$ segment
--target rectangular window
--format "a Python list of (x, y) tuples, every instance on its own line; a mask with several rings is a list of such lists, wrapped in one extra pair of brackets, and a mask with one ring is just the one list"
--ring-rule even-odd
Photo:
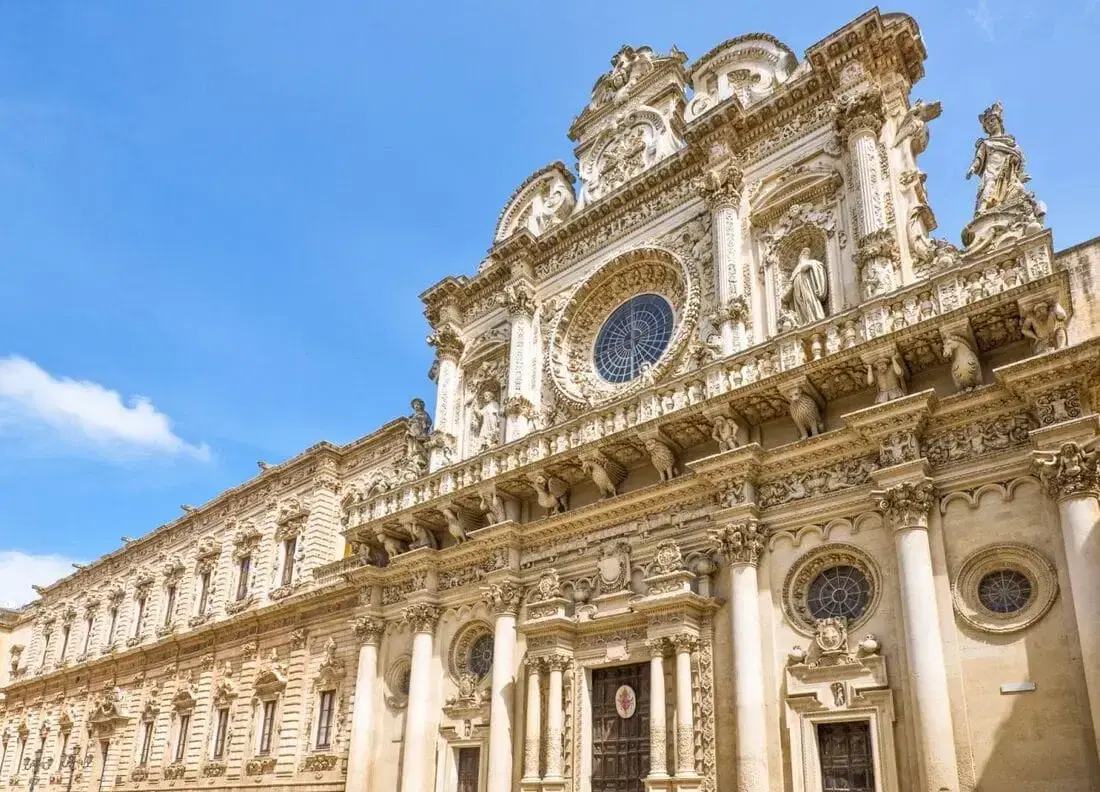
[(142, 623), (144, 618), (147, 598), (146, 596), (141, 596), (136, 599), (135, 616), (135, 621), (133, 635), (136, 639), (141, 636), (142, 628)]
[(243, 555), (239, 561), (238, 576), (236, 596), (237, 601), (243, 600), (248, 596), (249, 588), (249, 581), (251, 562), (251, 555)]
[(202, 573), (199, 582), (199, 593), (197, 614), (200, 616), (205, 616), (208, 604), (211, 576), (211, 572), (207, 571)]
[(320, 749), (326, 749), (330, 747), (335, 693), (332, 689), (321, 692), (320, 696), (317, 732), (316, 747)]
[(181, 762), (184, 760), (188, 734), (190, 717), (190, 713), (184, 713), (180, 715), (174, 761)]
[(292, 584), (293, 578), (297, 538), (293, 537), (284, 541), (284, 560), (282, 578), (281, 582), (283, 586)]
[(64, 661), (71, 633), (71, 626), (65, 625), (62, 629), (62, 642), (59, 657), (59, 661)]
[(219, 759), (223, 758), (225, 752), (229, 718), (229, 708), (220, 708), (217, 713), (217, 717), (213, 750), (213, 759)]
[(258, 753), (264, 755), (270, 753), (272, 736), (274, 724), (276, 704), (276, 700), (268, 700), (263, 703), (262, 719), (259, 744)]
[(52, 632), (46, 632), (44, 635), (44, 641), (42, 657), (42, 664), (44, 665), (48, 662), (50, 645), (52, 636)]
[(86, 656), (89, 650), (94, 626), (94, 616), (88, 616), (85, 621), (85, 632), (83, 644), (82, 654)]
[(18, 758), (14, 770), (13, 775), (18, 776), (21, 766), (22, 766), (25, 753), (26, 743), (26, 738), (21, 738), (19, 742), (19, 749)]
[(109, 614), (109, 623), (108, 632), (106, 638), (105, 646), (109, 647), (113, 646), (118, 617), (118, 607), (111, 607)]
[(142, 738), (141, 749), (139, 757), (139, 765), (145, 765), (149, 762), (152, 742), (153, 730), (154, 725), (152, 721), (145, 721), (142, 725)]
[(175, 607), (177, 591), (176, 585), (171, 584), (166, 587), (166, 601), (164, 617), (164, 627), (171, 626), (173, 619)]

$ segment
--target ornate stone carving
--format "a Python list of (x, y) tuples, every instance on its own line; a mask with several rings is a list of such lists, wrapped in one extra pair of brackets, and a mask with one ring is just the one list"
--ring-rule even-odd
[(916, 434), (911, 430), (899, 430), (889, 434), (881, 441), (879, 455), (879, 463), (881, 467), (888, 467), (917, 459), (920, 455), (920, 444)]
[(163, 775), (166, 780), (178, 780), (183, 778), (186, 774), (186, 765), (182, 762), (175, 762), (165, 767)]
[(767, 546), (767, 531), (759, 521), (751, 519), (744, 522), (736, 523), (713, 529), (709, 532), (711, 542), (730, 565), (747, 565), (758, 566)]
[(1042, 392), (1034, 398), (1035, 413), (1040, 426), (1047, 426), (1080, 417), (1082, 413), (1078, 386), (1071, 384), (1056, 387)]
[[(796, 646), (788, 654), (788, 665), (815, 668), (858, 664), (867, 658), (878, 656), (881, 648), (880, 644), (873, 634), (869, 634), (860, 640), (853, 651), (849, 646), (849, 629), (848, 620), (842, 616), (815, 620), (812, 641), (808, 650)], [(842, 684), (839, 690), (834, 689), (834, 697), (839, 701), (846, 699), (846, 692)], [(844, 706), (841, 702), (836, 706)]]
[(427, 472), (428, 466), (429, 450), (427, 445), (431, 436), (432, 424), (432, 419), (426, 410), (424, 400), (415, 397), (410, 403), (413, 413), (405, 419), (405, 447), (404, 456), (405, 464), (413, 469), (415, 473), (420, 474)]
[(618, 487), (625, 477), (627, 472), (623, 465), (597, 449), (581, 456), (582, 469), (590, 476), (604, 498), (613, 497), (618, 494)]
[(957, 391), (964, 393), (969, 392), (982, 384), (982, 371), (980, 362), (970, 339), (956, 333), (948, 333), (944, 339), (943, 355), (950, 363), (950, 370), (953, 382)]
[(882, 355), (873, 360), (867, 362), (867, 385), (877, 387), (875, 403), (880, 404), (904, 397), (908, 393), (906, 383), (906, 370), (898, 354), (894, 352), (888, 355)]
[(505, 522), (508, 518), (507, 517), (504, 499), (494, 489), (482, 491), (480, 494), (480, 505), (482, 510), (487, 516), (489, 525), (493, 525)]
[(300, 769), (305, 772), (326, 772), (336, 769), (339, 763), (339, 757), (329, 754), (313, 754), (304, 758), (300, 764)]
[(1020, 327), (1021, 333), (1031, 341), (1033, 355), (1064, 348), (1068, 342), (1066, 329), (1067, 313), (1058, 303), (1041, 300), (1032, 305), (1024, 317)]
[(561, 584), (557, 570), (552, 568), (543, 572), (535, 586), (528, 588), (527, 601), (531, 603), (544, 602), (562, 597)]
[(719, 452), (732, 451), (740, 446), (739, 439), (741, 428), (737, 421), (728, 416), (718, 414), (711, 417), (712, 426), (711, 437), (717, 444)]
[(1026, 414), (1000, 416), (985, 420), (975, 420), (961, 427), (930, 436), (926, 442), (926, 454), (933, 467), (941, 467), (948, 464), (964, 461), (1027, 443), (1031, 424)]
[(825, 429), (820, 407), (818, 401), (805, 385), (796, 384), (787, 389), (786, 396), (790, 406), (790, 414), (799, 432), (800, 439), (804, 440), (810, 437), (823, 433)]
[(245, 767), (246, 776), (256, 776), (263, 775), (274, 772), (277, 762), (276, 758), (270, 758), (256, 757), (247, 761)]
[(782, 298), (782, 305), (792, 311), (797, 326), (814, 323), (823, 319), (827, 314), (825, 303), (828, 291), (828, 276), (825, 264), (813, 258), (809, 247), (805, 247), (800, 250), (797, 262), (791, 273), (787, 288)]
[(597, 578), (601, 594), (620, 592), (629, 589), (631, 578), (631, 547), (626, 541), (617, 541), (603, 544), (600, 548), (597, 564)]
[(684, 571), (685, 567), (679, 546), (672, 540), (661, 541), (657, 546), (655, 555), (649, 571), (650, 576), (663, 575)]
[(537, 237), (568, 219), (575, 206), (574, 177), (562, 162), (555, 162), (533, 174), (517, 189), (502, 212), (494, 234), (494, 242), (500, 242), (510, 237), (518, 231), (524, 230)]
[(811, 611), (809, 603), (810, 587), (822, 572), (840, 566), (854, 567), (868, 583), (868, 598), (865, 606), (857, 618), (848, 621), (848, 627), (857, 626), (866, 622), (876, 608), (882, 593), (881, 575), (876, 564), (870, 555), (856, 546), (844, 543), (832, 542), (806, 554), (792, 566), (783, 583), (782, 607), (784, 615), (794, 629), (805, 635), (814, 635), (817, 629), (817, 620)]
[(1100, 469), (1097, 464), (1100, 459), (1100, 438), (1095, 438), (1087, 443), (1064, 442), (1058, 451), (1041, 451), (1033, 452), (1033, 463), (1052, 498), (1059, 500), (1070, 498), (1093, 497), (1100, 497)]
[(403, 612), (403, 618), (409, 625), (414, 633), (433, 633), (441, 615), (442, 611), (438, 606), (420, 603), (406, 607)]
[(505, 614), (516, 615), (520, 606), (522, 591), (520, 586), (513, 582), (491, 583), (481, 591), (492, 612), (497, 615)]
[(570, 488), (567, 482), (556, 476), (539, 472), (531, 475), (528, 479), (535, 491), (537, 500), (540, 506), (547, 510), (547, 515), (560, 514), (568, 510)]
[(676, 456), (669, 444), (654, 437), (647, 437), (642, 441), (649, 456), (651, 463), (657, 471), (660, 480), (666, 482), (676, 477), (677, 473), (677, 465)]
[(760, 506), (766, 508), (863, 485), (870, 479), (870, 473), (878, 468), (877, 460), (873, 457), (859, 457), (838, 462), (808, 471), (796, 473), (757, 484), (757, 499)]
[[(1038, 621), (1049, 611), (1058, 593), (1057, 573), (1052, 562), (1033, 548), (1021, 544), (1008, 543), (992, 545), (978, 550), (964, 561), (952, 585), (952, 596), (955, 612), (960, 619), (972, 628), (988, 633), (1011, 633), (1025, 629)], [(982, 601), (978, 588), (989, 575), (1007, 574), (1022, 576), (1027, 583), (1027, 596), (1012, 610), (990, 610)]]
[(883, 490), (879, 490), (872, 493), (878, 509), (882, 512), (893, 529), (918, 528), (926, 529), (928, 525), (928, 517), (935, 500), (933, 485), (927, 481), (903, 482)]

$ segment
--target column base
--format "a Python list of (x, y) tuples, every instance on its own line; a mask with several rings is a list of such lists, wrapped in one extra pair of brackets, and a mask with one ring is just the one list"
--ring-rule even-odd
[(643, 783), (647, 792), (670, 792), (674, 789), (673, 784), (673, 779), (666, 774), (651, 774), (644, 779)]
[(678, 776), (672, 779), (673, 783), (672, 789), (676, 792), (698, 792), (702, 787), (704, 780), (702, 776), (695, 774), (689, 776)]
[(567, 788), (567, 780), (563, 777), (559, 776), (557, 777), (547, 777), (542, 780), (540, 788), (543, 792), (566, 792)]

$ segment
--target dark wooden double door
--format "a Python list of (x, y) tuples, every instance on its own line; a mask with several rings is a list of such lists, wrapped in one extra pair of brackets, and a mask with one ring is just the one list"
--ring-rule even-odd
[[(650, 769), (649, 742), (649, 666), (643, 664), (593, 670), (592, 679), (592, 703), (593, 755), (591, 785), (592, 792), (644, 792), (643, 780)], [(616, 706), (616, 694), (625, 685), (632, 689), (636, 698), (636, 707), (632, 716), (623, 718)]]
[(875, 787), (871, 738), (869, 723), (865, 721), (851, 722), (821, 723), (817, 727), (823, 792), (874, 792)]

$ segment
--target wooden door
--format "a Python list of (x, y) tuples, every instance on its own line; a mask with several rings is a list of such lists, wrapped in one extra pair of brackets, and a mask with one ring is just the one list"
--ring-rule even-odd
[[(643, 778), (649, 773), (649, 667), (645, 664), (593, 670), (592, 679), (592, 717), (593, 733), (592, 792), (644, 792)], [(624, 687), (633, 693), (633, 713), (622, 703), (630, 698)]]
[(870, 726), (867, 721), (820, 723), (817, 729), (821, 767), (823, 792), (874, 792), (875, 786)]
[(480, 749), (476, 747), (467, 747), (458, 749), (458, 777), (457, 792), (479, 792), (480, 754)]

